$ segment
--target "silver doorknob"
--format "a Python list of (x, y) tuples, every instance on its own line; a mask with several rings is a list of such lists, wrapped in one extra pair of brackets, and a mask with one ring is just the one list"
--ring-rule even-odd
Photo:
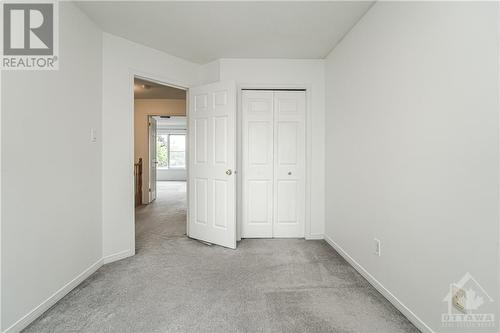
[(232, 175), (232, 170), (230, 169), (229, 168), (226, 172), (227, 175)]

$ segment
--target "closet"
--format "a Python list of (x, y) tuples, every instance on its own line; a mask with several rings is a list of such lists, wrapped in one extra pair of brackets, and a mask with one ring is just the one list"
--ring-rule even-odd
[(242, 238), (304, 237), (305, 219), (305, 185), (306, 175), (305, 171), (306, 141), (305, 127), (306, 111), (306, 93), (302, 90), (287, 91), (279, 90), (242, 90), (242, 142)]

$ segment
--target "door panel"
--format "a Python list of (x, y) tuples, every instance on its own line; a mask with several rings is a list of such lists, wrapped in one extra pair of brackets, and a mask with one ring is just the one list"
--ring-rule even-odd
[(273, 131), (272, 124), (268, 121), (249, 121), (247, 125), (248, 135), (248, 142), (252, 144), (248, 144), (249, 153), (248, 158), (248, 162), (249, 166), (256, 166), (260, 165), (266, 166), (272, 164), (272, 147), (270, 143), (273, 140), (272, 135)]
[(195, 205), (196, 208), (195, 213), (195, 222), (197, 223), (206, 225), (208, 221), (207, 216), (208, 218), (208, 179), (196, 178), (195, 181), (195, 194), (196, 192)]
[(305, 92), (291, 91), (289, 92), (274, 92), (274, 101), (275, 155), (274, 183), (275, 193), (274, 201), (275, 209), (273, 232), (273, 237), (304, 237), (305, 219)]
[(208, 141), (207, 134), (208, 136), (207, 129), (207, 118), (199, 118), (194, 120), (194, 136), (195, 134), (194, 144), (195, 160), (198, 165), (207, 163), (207, 139)]
[(294, 166), (297, 164), (298, 144), (299, 127), (297, 122), (287, 122), (283, 121), (278, 123), (277, 128), (278, 137), (277, 138), (277, 154), (278, 156), (277, 161), (279, 165), (289, 165)]
[(234, 169), (235, 165), (235, 145), (236, 91), (234, 82), (221, 82), (192, 88), (189, 93), (189, 174), (188, 180), (189, 192), (189, 237), (231, 248), (236, 248), (236, 206)]
[(277, 182), (277, 196), (278, 202), (277, 207), (278, 207), (276, 223), (279, 224), (287, 223), (290, 224), (298, 224), (297, 214), (297, 210), (298, 202), (297, 203), (298, 182), (294, 180), (283, 180)]
[(251, 224), (262, 224), (260, 223), (268, 224), (270, 220), (269, 211), (272, 210), (271, 204), (273, 200), (272, 195), (272, 181), (266, 180), (251, 180), (247, 182), (248, 186), (248, 222), (251, 226)]
[(228, 185), (227, 181), (223, 180), (214, 180), (214, 193), (213, 195), (215, 203), (215, 212), (214, 225), (219, 228), (227, 229), (227, 199)]
[(242, 91), (242, 144), (243, 148), (242, 161), (242, 238), (266, 238), (273, 237), (273, 155), (273, 91)]
[(227, 152), (228, 148), (227, 146), (228, 142), (227, 137), (228, 130), (227, 129), (227, 117), (214, 117), (214, 131), (215, 135), (214, 144), (214, 163), (223, 165), (227, 164)]

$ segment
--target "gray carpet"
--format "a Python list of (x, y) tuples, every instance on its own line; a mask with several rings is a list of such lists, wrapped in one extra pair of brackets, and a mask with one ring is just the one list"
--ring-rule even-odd
[(419, 332), (414, 326), (372, 287), (324, 241), (308, 241), (297, 239), (242, 240), (237, 250), (205, 245), (184, 236), (186, 212), (185, 184), (180, 182), (160, 183), (157, 202), (137, 209), (137, 256), (104, 266), (75, 289), (26, 329), (25, 332), (220, 332), (385, 332)]

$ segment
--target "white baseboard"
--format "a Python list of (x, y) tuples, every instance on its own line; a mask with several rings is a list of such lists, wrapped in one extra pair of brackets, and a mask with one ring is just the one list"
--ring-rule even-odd
[[(104, 264), (120, 260), (134, 255), (136, 251), (130, 250), (126, 250), (105, 257), (97, 261), (72, 280), (57, 291), (35, 308), (4, 331), (4, 333), (15, 333), (19, 332), (26, 327), (32, 322), (92, 274)], [(423, 332), (434, 333), (432, 329), (377, 280), (364, 268), (356, 261), (341, 247), (327, 235), (309, 235), (306, 239), (324, 239), (370, 283), (374, 287), (419, 329)]]
[(324, 235), (322, 234), (310, 234), (305, 237), (306, 240), (320, 240), (324, 239)]
[(328, 244), (329, 244), (355, 269), (375, 288), (390, 302), (411, 322), (420, 330), (427, 333), (434, 333), (434, 331), (422, 320), (413, 312), (407, 307), (394, 295), (377, 280), (362, 266), (355, 260), (341, 247), (334, 241), (329, 236), (325, 235), (324, 238)]
[(131, 256), (135, 255), (135, 250), (128, 249), (114, 254), (103, 257), (103, 264), (107, 264), (120, 260), (124, 259)]
[(130, 250), (126, 250), (102, 258), (93, 264), (72, 280), (65, 285), (44, 301), (4, 331), (2, 333), (17, 333), (24, 329), (32, 322), (77, 286), (103, 265), (135, 255), (135, 251)]
[(61, 288), (40, 304), (4, 331), (4, 333), (17, 333), (24, 329), (32, 322), (67, 294), (76, 287), (87, 278), (103, 265), (103, 260), (99, 258), (99, 260), (86, 269), (76, 277)]

